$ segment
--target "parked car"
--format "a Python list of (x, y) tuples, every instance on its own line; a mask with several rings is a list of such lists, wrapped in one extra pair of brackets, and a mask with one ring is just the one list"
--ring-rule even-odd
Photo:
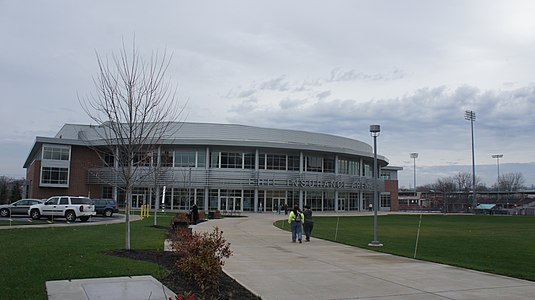
[(28, 216), (28, 210), (31, 205), (37, 204), (41, 204), (45, 201), (37, 199), (36, 199), (22, 199), (17, 201), (10, 204), (4, 205), (0, 205), (0, 217), (8, 217), (12, 215), (24, 215)]
[(30, 206), (28, 210), (29, 215), (35, 220), (39, 219), (43, 216), (50, 219), (56, 217), (62, 217), (66, 218), (68, 222), (74, 222), (78, 217), (82, 222), (88, 221), (90, 217), (96, 215), (95, 208), (90, 199), (86, 197), (70, 196), (56, 196), (50, 198), (44, 203)]
[(95, 207), (95, 210), (97, 214), (102, 215), (106, 217), (112, 217), (114, 213), (118, 213), (119, 212), (116, 201), (112, 199), (91, 199)]

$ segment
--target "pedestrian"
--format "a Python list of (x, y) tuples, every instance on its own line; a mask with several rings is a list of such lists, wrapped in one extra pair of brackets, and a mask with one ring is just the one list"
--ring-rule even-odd
[(305, 209), (303, 213), (304, 217), (303, 228), (305, 234), (306, 242), (310, 242), (310, 239), (311, 233), (313, 229), (314, 223), (312, 215), (312, 210), (311, 210), (309, 205), (305, 205), (304, 207)]
[(191, 212), (192, 221), (193, 225), (196, 225), (199, 219), (199, 215), (198, 208), (196, 204), (193, 204)]
[(263, 210), (263, 206), (261, 202), (259, 205), (259, 212), (261, 213)]
[(287, 215), (288, 211), (288, 207), (286, 203), (284, 203), (283, 207), (285, 215)]
[(281, 209), (282, 205), (279, 204), (277, 207), (277, 213), (280, 214), (281, 213)]
[(296, 238), (301, 244), (302, 242), (302, 223), (304, 219), (304, 216), (297, 205), (295, 205), (293, 209), (293, 210), (290, 211), (289, 215), (288, 222), (291, 226), (292, 236), (292, 242), (296, 243)]
[(368, 207), (368, 210), (371, 211), (372, 211), (373, 207), (374, 206), (370, 203)]

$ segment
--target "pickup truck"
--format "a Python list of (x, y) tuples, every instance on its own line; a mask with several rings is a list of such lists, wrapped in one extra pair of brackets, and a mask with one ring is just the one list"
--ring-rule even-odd
[(73, 222), (78, 218), (83, 222), (88, 221), (90, 217), (96, 215), (95, 208), (90, 199), (86, 197), (70, 196), (55, 196), (50, 198), (43, 203), (30, 206), (28, 212), (32, 219), (37, 220), (42, 217), (46, 217), (50, 219), (57, 217), (64, 218), (69, 222)]

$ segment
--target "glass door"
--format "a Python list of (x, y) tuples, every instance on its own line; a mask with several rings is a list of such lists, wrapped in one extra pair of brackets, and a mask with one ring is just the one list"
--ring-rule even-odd
[(272, 199), (272, 203), (271, 210), (274, 212), (279, 212), (283, 210), (282, 206), (283, 206), (286, 201), (286, 198), (274, 198)]
[(346, 203), (346, 199), (344, 198), (338, 198), (338, 211), (345, 211), (347, 210)]

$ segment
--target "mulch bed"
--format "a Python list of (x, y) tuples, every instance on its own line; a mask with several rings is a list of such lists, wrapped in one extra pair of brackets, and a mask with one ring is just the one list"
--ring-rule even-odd
[(176, 293), (193, 293), (203, 299), (222, 299), (220, 300), (231, 299), (258, 300), (260, 298), (252, 293), (226, 274), (221, 272), (218, 291), (209, 291), (202, 293), (196, 283), (188, 279), (177, 271), (175, 265), (177, 258), (175, 253), (161, 250), (116, 250), (106, 253), (109, 255), (153, 262), (170, 271), (169, 275), (160, 280), (163, 284)]

